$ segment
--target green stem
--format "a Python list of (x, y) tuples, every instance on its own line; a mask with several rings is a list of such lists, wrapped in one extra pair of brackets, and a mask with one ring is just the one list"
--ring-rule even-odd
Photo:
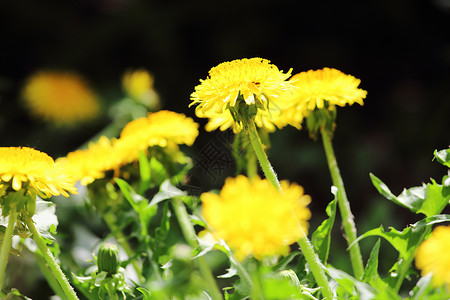
[(0, 256), (0, 291), (2, 290), (4, 282), (5, 276), (6, 267), (8, 262), (9, 254), (12, 242), (12, 238), (14, 227), (15, 224), (18, 216), (18, 214), (15, 209), (15, 207), (11, 207), (9, 215), (9, 219), (7, 228), (5, 232), (1, 249)]
[(75, 292), (64, 274), (46, 244), (43, 240), (36, 228), (31, 217), (25, 215), (24, 221), (31, 233), (33, 239), (36, 243), (43, 256), (54, 276), (60, 285), (67, 299), (72, 300), (79, 300)]
[[(112, 218), (110, 213), (105, 213), (103, 216), (105, 222), (115, 237), (120, 246), (123, 248), (129, 258), (133, 257), (133, 251), (122, 231), (116, 226), (115, 222)], [(141, 283), (145, 281), (145, 279), (142, 274), (142, 269), (141, 267), (136, 260), (137, 259), (133, 259), (132, 262), (133, 268), (134, 268)]]
[[(322, 293), (326, 299), (333, 299), (333, 294), (329, 285), (325, 272), (319, 259), (306, 235), (299, 240), (300, 247), (309, 265), (318, 284), (322, 289)], [(264, 150), (254, 123), (251, 120), (248, 125), (248, 131), (254, 150), (266, 177), (280, 192), (281, 190), (281, 186)]]
[(357, 236), (357, 233), (353, 215), (350, 208), (350, 204), (347, 197), (343, 181), (337, 163), (331, 141), (331, 134), (325, 129), (321, 129), (322, 139), (333, 183), (338, 189), (338, 204), (340, 211), (347, 242), (349, 246), (353, 244), (349, 249), (351, 262), (355, 278), (359, 280), (363, 277), (364, 270), (363, 262), (359, 244), (354, 242)]
[[(399, 264), (398, 269), (397, 274), (398, 272), (397, 280), (394, 289), (398, 294), (404, 279), (406, 276), (410, 268), (412, 262), (414, 258), (414, 255), (410, 255), (406, 260), (404, 258)], [(427, 229), (425, 229), (417, 241), (415, 245), (415, 249), (416, 248), (420, 245), (427, 235), (431, 232), (432, 228), (430, 225)], [(415, 254), (415, 250), (410, 252)]]
[[(193, 226), (189, 219), (188, 214), (183, 202), (180, 198), (173, 198), (173, 204), (174, 210), (184, 236), (189, 245), (193, 248), (197, 248), (199, 246), (195, 231)], [(223, 297), (219, 289), (212, 273), (203, 255), (195, 259), (197, 260), (200, 272), (208, 287), (211, 299), (216, 300), (222, 300)]]
[(327, 278), (321, 263), (317, 255), (314, 251), (313, 247), (309, 240), (305, 234), (303, 238), (301, 238), (298, 242), (303, 253), (316, 280), (318, 285), (322, 287), (321, 291), (325, 299), (333, 300), (333, 294), (328, 282)]
[(65, 294), (61, 287), (54, 277), (52, 272), (49, 269), (46, 262), (42, 256), (38, 253), (36, 252), (35, 251), (34, 256), (39, 267), (48, 284), (55, 293), (57, 295), (62, 299), (64, 299), (65, 295)]
[(250, 179), (251, 180), (256, 176), (258, 172), (257, 165), (256, 157), (254, 152), (248, 147), (246, 150), (247, 164), (247, 175)]
[(264, 150), (259, 136), (253, 121), (250, 121), (247, 130), (249, 135), (250, 141), (263, 171), (265, 175), (267, 180), (279, 190), (282, 190), (276, 174), (271, 165)]

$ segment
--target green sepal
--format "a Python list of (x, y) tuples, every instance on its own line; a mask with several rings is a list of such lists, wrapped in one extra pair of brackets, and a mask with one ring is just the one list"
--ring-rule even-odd
[(326, 130), (332, 137), (335, 127), (335, 122), (337, 114), (337, 111), (335, 107), (330, 107), (326, 104), (324, 108), (320, 109), (316, 109), (310, 112), (309, 113), (306, 119), (307, 127), (308, 128), (310, 137), (316, 140), (319, 131)]

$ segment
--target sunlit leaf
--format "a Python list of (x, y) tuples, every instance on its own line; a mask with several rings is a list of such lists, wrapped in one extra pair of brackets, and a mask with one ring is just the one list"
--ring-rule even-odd
[(450, 168), (450, 148), (442, 150), (439, 151), (437, 150), (434, 151), (434, 156), (438, 162)]
[(417, 187), (413, 187), (409, 189), (404, 189), (402, 193), (398, 196), (394, 195), (387, 186), (387, 185), (374, 175), (370, 174), (371, 179), (373, 184), (379, 192), (382, 195), (389, 200), (412, 211), (417, 214), (422, 213), (428, 217), (441, 213), (449, 201), (450, 199), (450, 188), (437, 184), (434, 180), (430, 183)]
[(186, 196), (187, 194), (186, 192), (182, 191), (174, 186), (169, 182), (171, 181), (167, 179), (162, 183), (160, 187), (160, 191), (156, 194), (150, 202), (150, 205), (155, 205), (162, 201), (169, 199), (171, 199), (175, 197)]
[[(374, 288), (367, 284), (363, 282), (357, 280), (353, 277), (343, 271), (334, 268), (330, 266), (326, 266), (326, 271), (330, 277), (338, 283), (338, 286), (336, 290), (337, 297), (347, 297), (349, 296), (354, 297), (358, 297), (354, 299), (366, 300), (373, 299), (375, 294)], [(339, 295), (344, 292), (348, 293), (348, 295)]]
[(330, 246), (331, 238), (331, 234), (336, 214), (337, 192), (338, 194), (337, 188), (333, 186), (332, 188), (332, 192), (335, 196), (333, 200), (327, 205), (326, 211), (328, 218), (322, 222), (322, 224), (313, 232), (312, 236), (311, 241), (321, 261), (325, 264), (328, 258)]

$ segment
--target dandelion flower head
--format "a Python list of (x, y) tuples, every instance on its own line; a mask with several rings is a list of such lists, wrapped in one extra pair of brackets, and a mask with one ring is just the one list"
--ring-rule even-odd
[(416, 267), (421, 271), (423, 275), (430, 273), (433, 273), (433, 283), (437, 286), (444, 284), (450, 285), (450, 257), (448, 253), (450, 246), (450, 226), (437, 226), (433, 231), (428, 239), (423, 242), (416, 251), (415, 258)]
[(285, 74), (268, 60), (260, 58), (252, 58), (250, 59), (240, 59), (222, 63), (210, 70), (208, 78), (200, 81), (202, 82), (195, 87), (195, 91), (191, 95), (192, 105), (197, 104), (196, 112), (199, 117), (210, 117), (206, 113), (213, 111), (214, 113), (221, 114), (233, 108), (239, 109), (239, 105), (254, 106), (259, 110), (267, 110), (272, 101), (275, 106), (280, 95), (286, 90), (292, 87), (291, 83), (287, 80), (291, 74), (291, 69)]
[(67, 170), (75, 182), (79, 180), (81, 184), (86, 185), (93, 182), (93, 181), (104, 177), (106, 172), (118, 169), (123, 164), (120, 157), (114, 148), (114, 142), (103, 135), (98, 141), (89, 143), (88, 148), (75, 151), (68, 153), (66, 157), (59, 158), (57, 162), (61, 163)]
[(25, 147), (0, 147), (0, 190), (10, 187), (15, 191), (24, 189), (29, 193), (35, 193), (44, 198), (61, 195), (68, 197), (70, 193), (76, 193), (76, 189), (70, 179), (61, 165), (57, 163), (47, 154), (31, 148)]
[(204, 193), (200, 196), (203, 203), (203, 216), (217, 237), (224, 240), (236, 254), (237, 258), (241, 260), (250, 255), (258, 259), (268, 256), (277, 255), (286, 255), (289, 251), (289, 246), (305, 235), (308, 229), (308, 221), (311, 215), (310, 210), (306, 207), (310, 202), (310, 196), (304, 195), (302, 186), (290, 184), (286, 181), (281, 182), (283, 192), (279, 191), (266, 180), (256, 177), (251, 181), (246, 177), (241, 175), (235, 178), (228, 178), (219, 195), (212, 193)]
[(332, 108), (337, 105), (340, 106), (351, 105), (355, 102), (363, 106), (363, 99), (368, 95), (366, 91), (358, 88), (360, 80), (350, 75), (347, 75), (340, 71), (332, 68), (325, 68), (320, 70), (310, 70), (306, 72), (302, 72), (292, 76), (289, 81), (296, 87), (293, 99), (297, 103), (296, 108), (298, 112), (307, 114), (307, 111), (312, 111), (316, 108), (320, 109), (324, 108), (326, 103)]
[(120, 138), (117, 142), (122, 152), (126, 152), (130, 160), (136, 160), (139, 156), (139, 151), (143, 151), (152, 146), (166, 147), (170, 144), (185, 144), (191, 147), (199, 133), (198, 130), (199, 125), (193, 119), (172, 111), (163, 110), (153, 113), (149, 113), (147, 117), (143, 117), (130, 122), (125, 127), (120, 134)]
[(100, 104), (98, 98), (88, 86), (84, 80), (77, 75), (66, 72), (40, 72), (31, 76), (28, 80), (23, 90), (23, 96), (25, 103), (31, 114), (36, 117), (57, 125), (72, 125), (79, 122), (87, 121), (96, 117), (100, 110)]
[(110, 139), (103, 136), (96, 142), (90, 143), (88, 148), (71, 152), (65, 157), (58, 159), (69, 170), (75, 181), (80, 180), (83, 185), (91, 184), (95, 179), (100, 179), (105, 177), (106, 172), (113, 171), (117, 174), (120, 168), (125, 165), (138, 160), (141, 151), (145, 152), (148, 147), (157, 146), (170, 148), (179, 144), (183, 144), (192, 145), (198, 134), (198, 124), (184, 115), (169, 111), (161, 111), (154, 113), (149, 113), (147, 117), (143, 117), (132, 121), (127, 124), (122, 131), (119, 139)]

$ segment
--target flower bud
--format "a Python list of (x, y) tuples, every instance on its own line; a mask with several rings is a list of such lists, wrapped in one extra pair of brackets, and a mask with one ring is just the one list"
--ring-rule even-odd
[(99, 249), (97, 259), (97, 263), (99, 272), (104, 271), (111, 275), (116, 274), (120, 265), (119, 256), (119, 251), (118, 247), (114, 244), (108, 243), (104, 243)]

